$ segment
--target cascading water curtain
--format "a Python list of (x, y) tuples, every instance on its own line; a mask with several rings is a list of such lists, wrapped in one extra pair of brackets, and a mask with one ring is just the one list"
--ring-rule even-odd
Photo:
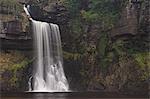
[[(32, 23), (33, 30), (34, 48), (34, 54), (36, 61), (35, 59), (34, 66), (33, 75), (29, 80), (29, 91), (38, 92), (65, 92), (69, 90), (69, 87), (68, 82), (65, 76), (63, 68), (62, 47), (61, 49), (61, 39), (58, 25), (55, 24), (37, 21), (30, 18), (30, 19)], [(29, 17), (30, 16), (28, 11), (25, 6), (25, 10)]]

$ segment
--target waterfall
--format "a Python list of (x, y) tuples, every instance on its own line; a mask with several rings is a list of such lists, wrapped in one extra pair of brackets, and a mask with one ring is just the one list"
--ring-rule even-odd
[[(35, 59), (34, 66), (33, 75), (29, 80), (29, 91), (38, 92), (61, 92), (68, 91), (69, 87), (67, 80), (64, 73), (63, 66), (62, 50), (61, 45), (61, 39), (58, 25), (51, 23), (44, 22), (33, 20), (31, 17), (30, 19), (32, 23), (33, 32), (34, 48), (34, 53)], [(29, 12), (28, 11), (26, 7), (25, 8), (24, 6), (25, 12)], [(29, 13), (27, 13), (28, 15), (29, 17)]]

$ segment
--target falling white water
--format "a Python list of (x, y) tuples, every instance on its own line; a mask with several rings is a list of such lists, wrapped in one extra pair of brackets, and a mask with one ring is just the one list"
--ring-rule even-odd
[[(36, 92), (61, 92), (68, 91), (69, 87), (67, 80), (64, 73), (63, 67), (62, 50), (61, 45), (61, 41), (59, 29), (58, 25), (50, 23), (51, 24), (44, 22), (36, 21), (32, 19), (31, 21), (32, 23), (33, 31), (34, 45), (34, 49), (36, 60), (34, 64), (34, 71), (33, 75), (29, 80), (29, 91)], [(25, 8), (26, 10), (24, 11), (29, 11)]]

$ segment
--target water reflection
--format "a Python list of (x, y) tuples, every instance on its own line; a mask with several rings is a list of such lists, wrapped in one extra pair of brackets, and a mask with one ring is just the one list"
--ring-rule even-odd
[(33, 99), (68, 99), (67, 96), (67, 94), (63, 94), (57, 93), (58, 94), (54, 93), (56, 94), (51, 94), (45, 93), (47, 94), (39, 93), (38, 94), (34, 94), (32, 98)]
[(67, 97), (68, 95), (68, 93), (35, 93), (31, 92), (29, 93), (25, 92), (27, 93), (6, 93), (0, 94), (0, 96), (1, 94), (0, 99), (71, 99)]
[(132, 95), (130, 94), (124, 94), (116, 93), (100, 92), (74, 92), (58, 93), (39, 93), (31, 92), (28, 92), (24, 93), (0, 93), (1, 96), (0, 99), (95, 99), (110, 98), (116, 99), (116, 98), (120, 99), (118, 98), (124, 98), (124, 99), (128, 98), (132, 98), (136, 99), (138, 98), (143, 99), (148, 98), (148, 93), (142, 94), (141, 93)]

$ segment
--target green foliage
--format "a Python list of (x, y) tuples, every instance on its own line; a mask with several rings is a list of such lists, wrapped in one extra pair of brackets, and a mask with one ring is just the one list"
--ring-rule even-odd
[(82, 20), (80, 14), (80, 12), (81, 0), (65, 0), (65, 5), (69, 13), (69, 18), (70, 16), (69, 23), (69, 27), (71, 31), (72, 35), (71, 33), (73, 39), (76, 40), (81, 34), (83, 30), (82, 29), (82, 24), (83, 26)]
[(71, 17), (75, 17), (79, 16), (80, 12), (80, 8), (81, 2), (83, 0), (65, 0), (65, 5), (67, 8)]
[(75, 61), (81, 59), (82, 55), (77, 53), (71, 53), (63, 51), (64, 60), (65, 59), (70, 60), (74, 60)]
[[(71, 35), (72, 39), (73, 40), (74, 40), (73, 44), (71, 46), (75, 45), (75, 48), (78, 50), (77, 53), (84, 54), (85, 56), (87, 51), (91, 53), (91, 49), (90, 52), (89, 49), (88, 38), (86, 42), (86, 39), (83, 39), (83, 36), (89, 38), (91, 37), (88, 37), (90, 33), (84, 33), (92, 30), (90, 30), (88, 31), (85, 27), (89, 26), (89, 30), (91, 25), (92, 26), (96, 24), (97, 26), (102, 28), (103, 31), (107, 30), (113, 27), (120, 16), (120, 13), (125, 4), (125, 1), (127, 0), (119, 0), (115, 1), (109, 0), (71, 0), (65, 0), (65, 5), (69, 13), (69, 23), (70, 31), (69, 35)], [(107, 66), (113, 59), (111, 58), (115, 55), (111, 53), (111, 54), (106, 51), (107, 46), (108, 48), (108, 43), (109, 41), (107, 32), (100, 32), (101, 30), (99, 32), (101, 33), (99, 38), (97, 42), (99, 42), (98, 43), (93, 55), (96, 55), (97, 51), (98, 53), (98, 57), (100, 58), (99, 63), (101, 66), (102, 67), (107, 67)], [(117, 52), (115, 53), (121, 54), (122, 52), (122, 47), (117, 43), (118, 44), (114, 44), (113, 47), (113, 49)], [(97, 32), (97, 36), (99, 36), (98, 34)], [(82, 49), (80, 50), (77, 49)], [(74, 49), (73, 51), (75, 51)]]
[(108, 42), (108, 40), (107, 33), (102, 33), (102, 34), (98, 42), (99, 42), (98, 47), (99, 56), (100, 54), (102, 57), (105, 56), (106, 51), (105, 53)]
[(82, 33), (82, 24), (79, 18), (75, 18), (75, 19), (70, 20), (70, 24), (72, 32), (73, 32), (73, 36), (77, 38), (81, 35), (79, 34)]
[(118, 58), (120, 56), (122, 56), (126, 54), (124, 46), (124, 41), (122, 40), (118, 40), (112, 43), (109, 43), (109, 40), (106, 34), (106, 32), (104, 36), (102, 36), (102, 37), (99, 42), (100, 42), (99, 45), (99, 55), (100, 59), (99, 61), (100, 67), (104, 70), (105, 70), (109, 67), (111, 63), (114, 63), (114, 60)]
[(89, 8), (90, 9), (81, 11), (81, 14), (84, 19), (88, 22), (95, 23), (95, 22), (98, 23), (102, 24), (104, 28), (106, 27), (107, 29), (113, 27), (114, 24), (119, 17), (120, 12), (122, 8), (122, 5), (117, 4), (118, 2), (119, 1), (114, 2), (116, 1), (108, 0), (90, 0), (89, 7)]
[(19, 3), (15, 0), (0, 0), (0, 3), (2, 6), (9, 7), (17, 6), (18, 4)]
[(139, 67), (141, 71), (142, 75), (140, 78), (142, 79), (140, 80), (147, 80), (149, 77), (150, 61), (150, 53), (148, 52), (144, 53), (142, 53), (134, 54), (133, 56)]
[(26, 65), (27, 66), (30, 62), (26, 57), (24, 60), (19, 63), (14, 64), (14, 65), (9, 68), (7, 68), (9, 69), (7, 70), (14, 71), (15, 74), (17, 72), (15, 71), (22, 69), (23, 67), (24, 69)]
[(117, 56), (121, 56), (125, 54), (125, 47), (124, 46), (125, 42), (122, 40), (118, 40), (112, 44), (112, 49), (115, 53)]
[(7, 8), (8, 14), (12, 13), (14, 15), (19, 15), (23, 9), (21, 4), (18, 4), (20, 3), (16, 0), (0, 0), (0, 4), (2, 8), (3, 7)]
[[(8, 73), (12, 75), (8, 78), (7, 77), (8, 81), (7, 83), (11, 85), (11, 87), (16, 87), (17, 89), (18, 85), (19, 87), (18, 82), (21, 78), (22, 80), (21, 75), (17, 75), (23, 71), (25, 69), (28, 64), (32, 62), (32, 60), (30, 60), (26, 57), (20, 52), (16, 51), (10, 51), (9, 53), (1, 52), (0, 53), (0, 57), (1, 55), (0, 60), (0, 71), (3, 75), (3, 72), (5, 75), (5, 73), (7, 74)], [(3, 79), (5, 79), (5, 77), (0, 77), (0, 78), (3, 82)]]
[(107, 33), (103, 32), (105, 33), (101, 33), (101, 37), (99, 39), (97, 47), (98, 53), (98, 55), (100, 59), (99, 58), (99, 63), (100, 67), (104, 69), (105, 68), (107, 67), (107, 63), (108, 63), (107, 59), (107, 55), (106, 48), (108, 45), (108, 40)]
[[(78, 61), (82, 60), (81, 61), (79, 66), (81, 66), (81, 70), (80, 68), (79, 70), (82, 80), (82, 82), (85, 87), (90, 86), (91, 82), (95, 82), (95, 77), (100, 78), (99, 74), (104, 72), (109, 75), (114, 77), (113, 78), (111, 78), (115, 80), (111, 82), (117, 82), (118, 83), (112, 85), (116, 86), (120, 84), (122, 81), (121, 82), (122, 78), (124, 83), (125, 80), (125, 84), (120, 85), (127, 86), (126, 79), (130, 79), (129, 83), (132, 82), (132, 77), (136, 79), (135, 82), (138, 83), (148, 78), (148, 73), (146, 69), (150, 64), (150, 63), (146, 62), (148, 59), (148, 50), (149, 46), (148, 41), (149, 43), (148, 38), (143, 38), (143, 36), (141, 36), (135, 35), (134, 37), (130, 35), (120, 36), (120, 35), (115, 38), (109, 38), (109, 33), (104, 31), (106, 31), (111, 30), (116, 24), (114, 23), (118, 23), (118, 19), (120, 19), (122, 12), (122, 11), (129, 2), (129, 0), (65, 0), (66, 2), (66, 7), (68, 11), (69, 18), (68, 22), (69, 24), (70, 30), (68, 33), (69, 37), (71, 37), (71, 42), (69, 50), (70, 54), (66, 54), (67, 59), (74, 59)], [(149, 25), (144, 23), (144, 27)], [(134, 77), (137, 73), (138, 77)], [(97, 46), (95, 48), (91, 47), (93, 46)], [(148, 30), (144, 28), (143, 30)], [(142, 19), (145, 20), (147, 19)], [(132, 74), (127, 74), (130, 73)]]
[[(18, 86), (17, 81), (19, 80), (18, 77), (17, 72), (19, 72), (21, 70), (25, 69), (25, 68), (30, 62), (27, 58), (22, 61), (22, 62), (15, 64), (9, 68), (7, 69), (10, 71), (11, 71), (13, 75), (11, 79), (10, 80), (11, 85), (14, 86)], [(20, 76), (20, 75), (19, 74), (19, 76)]]
[(149, 66), (150, 68), (150, 53), (146, 52), (148, 53), (141, 53), (135, 54), (133, 55), (135, 59), (141, 68), (143, 68), (147, 66)]
[(99, 17), (98, 13), (94, 13), (91, 11), (87, 11), (83, 10), (82, 9), (81, 14), (83, 18), (84, 19), (86, 19), (84, 20), (90, 23), (97, 22), (99, 21), (98, 18)]

